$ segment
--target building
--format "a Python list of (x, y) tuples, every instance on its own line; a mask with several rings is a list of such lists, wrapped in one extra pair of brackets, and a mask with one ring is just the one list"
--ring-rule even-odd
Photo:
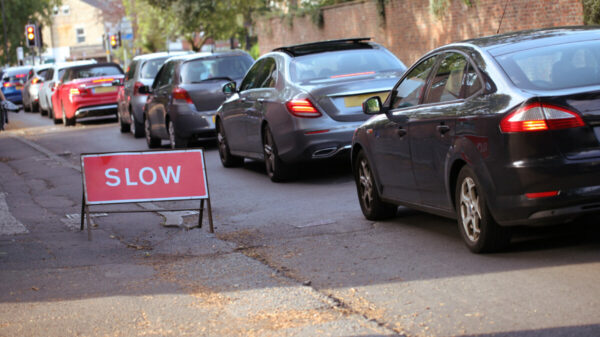
[(103, 41), (104, 35), (115, 33), (124, 14), (123, 8), (120, 1), (112, 0), (62, 0), (61, 4), (53, 9), (52, 25), (48, 27), (43, 27), (42, 34), (46, 49), (42, 56), (46, 59), (51, 59), (57, 62), (73, 60), (88, 59), (106, 60), (106, 52)]

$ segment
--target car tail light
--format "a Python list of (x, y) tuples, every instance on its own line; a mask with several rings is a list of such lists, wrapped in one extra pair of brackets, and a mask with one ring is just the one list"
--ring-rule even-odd
[(286, 106), (289, 112), (293, 115), (297, 117), (306, 118), (316, 118), (322, 116), (322, 115), (311, 102), (310, 100), (306, 99), (297, 99), (286, 102)]
[(553, 105), (538, 103), (533, 103), (520, 108), (503, 118), (500, 124), (501, 131), (509, 133), (514, 132), (530, 132), (550, 130), (554, 130), (580, 127), (585, 125), (580, 116), (576, 113), (567, 109)]
[(59, 84), (57, 83), (59, 82), (55, 82), (51, 87), (51, 91), (52, 91), (54, 92), (57, 88)]
[(525, 194), (528, 199), (531, 199), (544, 198), (557, 196), (559, 193), (559, 191), (549, 191), (545, 192), (527, 193)]
[[(135, 82), (133, 89), (133, 95), (140, 95), (139, 90), (144, 84), (141, 82)], [(146, 95), (148, 94), (144, 94), (142, 95)]]
[(174, 103), (180, 103), (193, 104), (193, 102), (189, 94), (185, 89), (181, 88), (174, 88), (172, 92), (172, 97), (174, 101)]
[(32, 79), (32, 84), (36, 84), (42, 82), (39, 78), (36, 78)]
[(11, 85), (13, 84), (9, 82), (5, 82), (4, 84), (3, 82), (3, 86), (6, 88), (13, 86)]

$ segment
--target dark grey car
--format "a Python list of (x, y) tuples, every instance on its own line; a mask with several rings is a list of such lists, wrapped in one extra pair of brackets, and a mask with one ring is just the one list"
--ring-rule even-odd
[[(215, 138), (215, 132), (214, 117), (217, 109), (225, 99), (222, 89), (223, 85), (231, 81), (240, 81), (252, 64), (253, 60), (249, 54), (243, 51), (232, 51), (216, 53), (200, 53), (170, 58), (160, 69), (153, 83), (144, 111), (144, 124), (147, 143), (150, 149), (161, 145), (161, 138), (170, 140), (172, 148), (186, 147), (189, 141), (201, 138)], [(140, 92), (147, 92), (149, 87), (143, 87)]]
[(217, 113), (216, 120), (220, 155), (223, 166), (228, 167), (241, 165), (244, 158), (251, 158), (265, 161), (267, 174), (274, 181), (280, 181), (291, 177), (295, 170), (294, 163), (333, 157), (350, 149), (353, 131), (369, 117), (362, 113), (361, 102), (370, 96), (379, 95), (384, 99), (407, 67), (385, 48), (366, 39), (347, 39), (312, 43), (279, 48), (257, 60), (243, 80), (238, 90), (234, 88), (233, 83), (226, 85), (223, 90), (231, 95)]
[(139, 90), (142, 86), (150, 86), (160, 68), (168, 58), (186, 54), (190, 52), (160, 52), (149, 54), (141, 55), (134, 57), (125, 74), (125, 81), (122, 95), (120, 95), (118, 105), (118, 115), (121, 132), (131, 132), (137, 138), (144, 136), (143, 108), (146, 102), (147, 94), (140, 93)]

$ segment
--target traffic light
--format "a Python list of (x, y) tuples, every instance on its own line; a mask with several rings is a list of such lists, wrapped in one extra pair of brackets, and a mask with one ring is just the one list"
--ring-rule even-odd
[(110, 35), (110, 43), (111, 49), (117, 49), (118, 46), (117, 35)]
[(28, 48), (29, 47), (35, 47), (38, 45), (37, 42), (37, 32), (36, 25), (34, 24), (27, 24), (25, 27), (25, 31), (27, 43)]

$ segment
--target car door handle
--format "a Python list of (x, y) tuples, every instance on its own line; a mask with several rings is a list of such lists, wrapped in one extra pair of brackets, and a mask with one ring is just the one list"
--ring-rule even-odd
[(442, 124), (437, 126), (437, 131), (442, 135), (450, 131), (450, 127), (447, 125)]
[(396, 134), (400, 137), (402, 137), (406, 135), (407, 131), (407, 130), (401, 127), (400, 127), (396, 130)]

